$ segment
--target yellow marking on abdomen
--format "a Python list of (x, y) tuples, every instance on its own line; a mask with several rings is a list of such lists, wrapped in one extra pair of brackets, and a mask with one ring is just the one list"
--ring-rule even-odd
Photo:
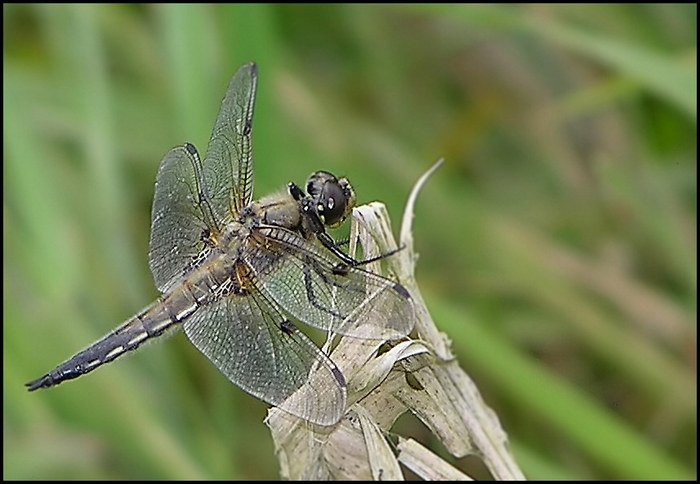
[(164, 321), (163, 321), (158, 324), (154, 326), (149, 326), (148, 328), (149, 332), (156, 332), (163, 328), (173, 324), (173, 320), (168, 319)]
[(197, 309), (198, 305), (195, 303), (175, 315), (175, 318), (178, 322), (183, 320), (185, 318), (191, 314)]
[(84, 367), (86, 370), (93, 367), (99, 365), (102, 361), (99, 359), (95, 359), (97, 360), (93, 360), (85, 364)]
[(128, 342), (127, 345), (130, 346), (134, 344), (138, 343), (144, 340), (148, 337), (148, 333), (146, 332), (141, 332)]
[(107, 360), (123, 352), (124, 351), (124, 347), (120, 345), (121, 346), (116, 347), (105, 356), (105, 360)]

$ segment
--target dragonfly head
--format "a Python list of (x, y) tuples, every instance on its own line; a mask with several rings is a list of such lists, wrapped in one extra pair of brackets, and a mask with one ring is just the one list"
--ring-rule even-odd
[(347, 178), (343, 177), (339, 179), (332, 174), (324, 171), (318, 171), (311, 175), (307, 182), (306, 189), (308, 194), (315, 203), (317, 213), (323, 224), (333, 228), (340, 226), (351, 212), (356, 203), (356, 196), (354, 191)]

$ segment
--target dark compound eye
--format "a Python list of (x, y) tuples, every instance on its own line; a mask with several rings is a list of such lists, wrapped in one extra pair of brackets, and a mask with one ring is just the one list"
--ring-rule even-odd
[(319, 202), (319, 213), (323, 218), (324, 223), (327, 225), (333, 225), (341, 222), (345, 215), (346, 207), (347, 205), (344, 192), (337, 183), (326, 183), (323, 188)]
[(310, 197), (314, 200), (317, 212), (323, 223), (331, 227), (337, 227), (343, 222), (354, 206), (355, 202), (354, 192), (347, 179), (343, 178), (339, 180), (333, 175), (327, 172), (320, 171), (313, 174), (307, 182), (307, 191)]
[(326, 183), (338, 183), (337, 178), (330, 173), (323, 171), (317, 171), (310, 176), (307, 182), (306, 190), (309, 195), (313, 198), (318, 199)]

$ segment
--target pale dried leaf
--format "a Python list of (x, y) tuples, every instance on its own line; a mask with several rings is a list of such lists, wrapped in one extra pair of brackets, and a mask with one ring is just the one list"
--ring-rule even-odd
[(356, 374), (352, 376), (350, 381), (353, 385), (348, 388), (350, 395), (349, 401), (356, 401), (362, 399), (381, 383), (385, 379), (396, 363), (404, 359), (421, 354), (428, 354), (429, 350), (421, 343), (417, 341), (403, 341), (384, 354), (369, 360), (364, 364)]
[(468, 481), (472, 479), (414, 440), (400, 438), (399, 443), (397, 447), (399, 451), (398, 460), (418, 476), (426, 480), (435, 481)]
[(373, 420), (370, 414), (365, 410), (359, 407), (354, 410), (358, 416), (368, 454), (370, 468), (373, 480), (403, 480), (403, 476), (397, 459), (384, 436), (382, 430)]

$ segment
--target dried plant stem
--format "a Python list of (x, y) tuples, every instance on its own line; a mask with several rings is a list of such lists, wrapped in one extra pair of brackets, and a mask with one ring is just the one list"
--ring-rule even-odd
[[(378, 355), (379, 348), (384, 342), (342, 337), (330, 356), (348, 379), (348, 409), (344, 418), (333, 427), (316, 426), (276, 409), (271, 410), (266, 422), (272, 433), (283, 477), (289, 479), (404, 479), (399, 462), (424, 479), (468, 479), (470, 478), (412, 439), (400, 438), (395, 450), (386, 437), (396, 419), (406, 411), (413, 412), (437, 437), (455, 458), (475, 453), (481, 457), (496, 480), (523, 480), (524, 476), (509, 451), (506, 435), (493, 411), (485, 405), (474, 383), (460, 367), (451, 352), (449, 339), (437, 329), (428, 312), (413, 275), (416, 256), (413, 250), (411, 223), (417, 193), (441, 161), (419, 180), (407, 203), (401, 233), (402, 250), (387, 260), (388, 270), (410, 291), (415, 303), (416, 319), (415, 336), (393, 344), (390, 350)], [(351, 241), (360, 240), (365, 256), (387, 252), (396, 248), (385, 207), (379, 202), (355, 208)]]

